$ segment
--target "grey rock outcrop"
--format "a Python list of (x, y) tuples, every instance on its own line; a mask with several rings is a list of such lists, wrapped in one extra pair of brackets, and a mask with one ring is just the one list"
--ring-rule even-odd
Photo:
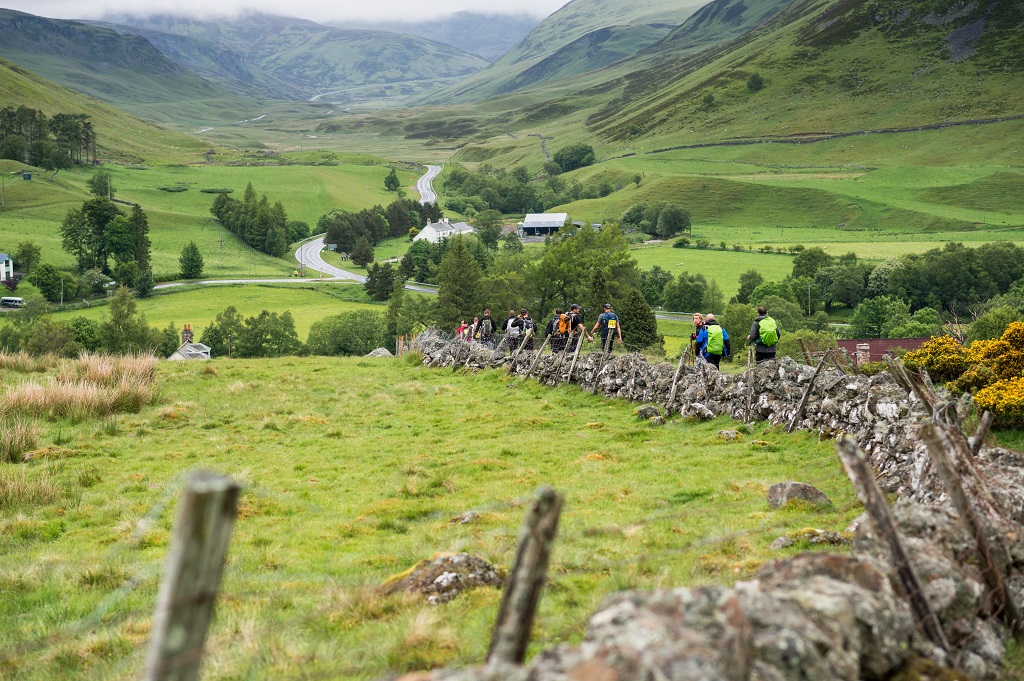
[(767, 501), (772, 508), (780, 508), (793, 501), (799, 501), (820, 507), (832, 506), (832, 502), (822, 491), (811, 485), (800, 482), (788, 481), (772, 485), (768, 490)]

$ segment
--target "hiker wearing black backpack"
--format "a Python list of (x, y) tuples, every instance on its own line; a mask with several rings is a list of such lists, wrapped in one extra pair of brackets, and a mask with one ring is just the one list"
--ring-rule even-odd
[(748, 338), (748, 342), (755, 342), (755, 357), (756, 365), (775, 358), (778, 340), (781, 336), (781, 330), (776, 320), (768, 316), (765, 306), (760, 306), (756, 309), (758, 314), (753, 323)]
[(494, 337), (496, 325), (491, 316), (489, 309), (485, 309), (483, 316), (480, 320), (476, 333), (476, 337), (486, 346), (492, 349), (494, 348)]
[(550, 337), (551, 350), (553, 354), (564, 350), (569, 329), (569, 317), (560, 307), (555, 310), (554, 315), (545, 328), (545, 337)]
[(576, 346), (585, 336), (591, 343), (593, 340), (593, 336), (589, 334), (583, 324), (581, 307), (577, 304), (571, 304), (568, 323), (569, 327), (568, 342), (565, 348), (571, 353), (576, 351)]
[(601, 332), (601, 347), (603, 352), (608, 352), (610, 349), (609, 332), (614, 337), (616, 333), (618, 337), (617, 342), (622, 345), (622, 332), (617, 315), (612, 311), (612, 307), (610, 303), (604, 303), (604, 312), (600, 315), (591, 332), (596, 332), (600, 326)]
[(537, 327), (536, 323), (529, 314), (527, 309), (521, 309), (519, 318), (520, 320), (519, 325), (522, 335), (522, 340), (525, 344), (524, 349), (531, 351), (536, 349), (535, 344), (535, 339)]

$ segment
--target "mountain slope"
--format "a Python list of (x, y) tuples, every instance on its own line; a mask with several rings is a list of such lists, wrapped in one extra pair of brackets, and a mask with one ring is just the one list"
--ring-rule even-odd
[[(625, 78), (622, 93), (587, 119), (588, 130), (606, 139), (623, 140), (642, 131), (655, 136), (681, 139), (786, 136), (830, 131), (900, 127), (1024, 112), (1019, 72), (1024, 60), (1024, 8), (1011, 0), (980, 0), (965, 6), (949, 1), (908, 0), (887, 9), (866, 0), (822, 0), (792, 3), (759, 28), (724, 46), (684, 59), (636, 71)], [(760, 92), (748, 88), (747, 81), (756, 72), (766, 83)]]
[(479, 101), (495, 95), (589, 72), (643, 51), (665, 36), (708, 0), (572, 0), (543, 21), (518, 45), (489, 67), (452, 87), (423, 99), (426, 104)]
[(386, 31), (420, 37), (453, 46), (492, 62), (520, 43), (540, 22), (540, 18), (525, 14), (486, 14), (468, 11), (460, 11), (448, 16), (426, 21), (412, 22), (336, 23), (339, 28)]
[(170, 61), (142, 37), (122, 35), (107, 28), (70, 21), (52, 20), (9, 10), (0, 10), (0, 56), (23, 66), (54, 82), (113, 104), (135, 114), (156, 120), (169, 120), (171, 116), (161, 116), (161, 111), (190, 101), (197, 116), (206, 120), (223, 120), (224, 112), (251, 109), (251, 100), (231, 92)]
[(89, 115), (97, 133), (97, 150), (100, 160), (124, 163), (187, 163), (201, 161), (210, 144), (197, 139), (169, 131), (151, 123), (137, 118), (97, 100), (49, 81), (13, 63), (0, 59), (0, 101), (17, 107), (21, 105), (43, 111), (48, 117), (60, 113), (79, 113)]
[(317, 96), (339, 102), (361, 101), (378, 95), (380, 88), (372, 86), (388, 86), (400, 96), (407, 97), (452, 82), (486, 67), (486, 61), (463, 50), (426, 39), (378, 31), (338, 29), (303, 20), (260, 14), (249, 14), (234, 19), (214, 22), (170, 15), (155, 15), (143, 18), (109, 17), (115, 23), (188, 37), (235, 52), (259, 69), (303, 92), (306, 97)]

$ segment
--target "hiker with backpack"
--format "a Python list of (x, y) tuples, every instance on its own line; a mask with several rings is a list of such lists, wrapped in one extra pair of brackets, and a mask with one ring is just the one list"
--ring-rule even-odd
[(550, 337), (552, 355), (563, 351), (565, 347), (569, 330), (569, 316), (560, 307), (555, 310), (554, 315), (545, 328), (545, 337)]
[(601, 346), (603, 352), (607, 352), (610, 350), (609, 333), (614, 337), (616, 333), (618, 337), (617, 342), (622, 345), (622, 332), (617, 315), (612, 311), (612, 307), (610, 303), (604, 303), (604, 312), (600, 315), (591, 332), (596, 332), (600, 326), (602, 339)]
[(582, 320), (582, 311), (580, 305), (576, 304), (572, 304), (570, 308), (568, 324), (569, 328), (568, 341), (566, 348), (570, 353), (575, 352), (577, 344), (582, 342), (582, 340), (585, 336), (591, 343), (594, 339), (587, 331)]
[(522, 336), (522, 341), (526, 343), (524, 350), (535, 350), (535, 339), (537, 326), (535, 322), (529, 314), (527, 308), (521, 309), (519, 325)]
[(483, 316), (480, 320), (476, 333), (477, 338), (487, 347), (493, 350), (494, 348), (495, 323), (491, 316), (489, 309), (485, 309)]
[(510, 352), (514, 353), (518, 347), (522, 337), (521, 312), (518, 316), (514, 310), (510, 310), (509, 315), (504, 324), (503, 329), (507, 338), (507, 344)]
[(696, 345), (701, 348), (700, 355), (708, 363), (719, 368), (722, 357), (729, 357), (731, 353), (731, 343), (727, 332), (717, 321), (713, 313), (708, 313), (704, 319), (704, 325), (699, 332), (695, 341)]
[(753, 323), (748, 338), (749, 342), (755, 342), (755, 360), (757, 364), (776, 358), (777, 344), (781, 336), (781, 330), (776, 320), (767, 315), (766, 306), (760, 306), (756, 309), (758, 314)]

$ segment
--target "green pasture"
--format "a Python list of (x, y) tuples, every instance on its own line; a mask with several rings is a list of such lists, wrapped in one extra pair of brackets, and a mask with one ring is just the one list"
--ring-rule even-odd
[(736, 294), (739, 287), (739, 277), (745, 271), (756, 268), (767, 281), (781, 279), (792, 272), (792, 257), (787, 255), (707, 249), (685, 248), (674, 248), (669, 242), (658, 245), (645, 245), (632, 248), (629, 252), (637, 261), (641, 269), (648, 269), (655, 265), (676, 274), (686, 271), (692, 274), (701, 274), (707, 279), (718, 283), (726, 299)]
[[(842, 530), (861, 510), (830, 444), (809, 433), (790, 435), (760, 426), (728, 443), (715, 432), (737, 424), (723, 419), (697, 424), (674, 419), (661, 428), (637, 419), (629, 402), (596, 397), (568, 385), (554, 390), (529, 381), (508, 381), (500, 370), (464, 375), (395, 360), (284, 358), (273, 360), (162, 363), (157, 374), (161, 397), (157, 405), (100, 420), (37, 420), (38, 451), (27, 464), (0, 463), (0, 489), (23, 489), (23, 497), (0, 496), (0, 671), (9, 679), (131, 679), (142, 671), (161, 568), (168, 552), (176, 496), (186, 471), (200, 467), (228, 474), (245, 485), (204, 661), (204, 679), (288, 677), (370, 679), (442, 665), (482, 663), (502, 593), (488, 588), (467, 592), (446, 605), (430, 606), (422, 598), (380, 595), (376, 586), (439, 552), (469, 552), (508, 570), (526, 505), (539, 484), (551, 484), (567, 496), (530, 650), (581, 640), (585, 618), (614, 590), (731, 582), (751, 577), (764, 561), (808, 548), (771, 551), (767, 545), (781, 534), (807, 527)], [(772, 511), (764, 495), (773, 482), (796, 479), (817, 485), (836, 502), (827, 512), (796, 506)], [(0, 372), (5, 385), (27, 380), (25, 375)], [(479, 514), (468, 524), (451, 521), (469, 510)]]
[[(179, 328), (186, 324), (191, 324), (198, 340), (204, 330), (217, 315), (232, 305), (244, 316), (254, 316), (265, 310), (280, 314), (289, 310), (295, 321), (296, 330), (300, 340), (305, 341), (310, 327), (315, 322), (325, 317), (357, 309), (373, 309), (383, 311), (383, 306), (370, 304), (361, 286), (355, 284), (311, 282), (271, 284), (221, 284), (181, 291), (170, 289), (157, 290), (151, 298), (137, 300), (139, 312), (144, 314), (149, 324), (162, 328), (173, 322)], [(105, 304), (54, 313), (54, 318), (65, 320), (77, 315), (101, 321), (107, 313)]]
[[(105, 167), (111, 172), (117, 199), (141, 204), (149, 218), (154, 274), (159, 278), (177, 278), (181, 248), (190, 241), (196, 241), (205, 260), (205, 278), (288, 276), (296, 269), (292, 253), (278, 260), (248, 247), (214, 220), (210, 212), (215, 195), (201, 189), (232, 189), (232, 196), (240, 199), (250, 181), (258, 195), (266, 194), (270, 203), (281, 201), (290, 219), (306, 221), (314, 231), (319, 217), (333, 209), (355, 210), (395, 200), (382, 186), (387, 169), (374, 165), (292, 166), (221, 166)], [(59, 228), (68, 209), (79, 207), (88, 197), (85, 185), (91, 173), (75, 170), (59, 173), (52, 182), (37, 172), (32, 181), (13, 179), (5, 181), (5, 209), (3, 213), (3, 247), (12, 249), (22, 240), (33, 240), (43, 248), (43, 261), (67, 267), (74, 266), (73, 257), (61, 250)], [(4, 161), (0, 170), (23, 166)], [(186, 191), (166, 191), (160, 188), (182, 188)]]

